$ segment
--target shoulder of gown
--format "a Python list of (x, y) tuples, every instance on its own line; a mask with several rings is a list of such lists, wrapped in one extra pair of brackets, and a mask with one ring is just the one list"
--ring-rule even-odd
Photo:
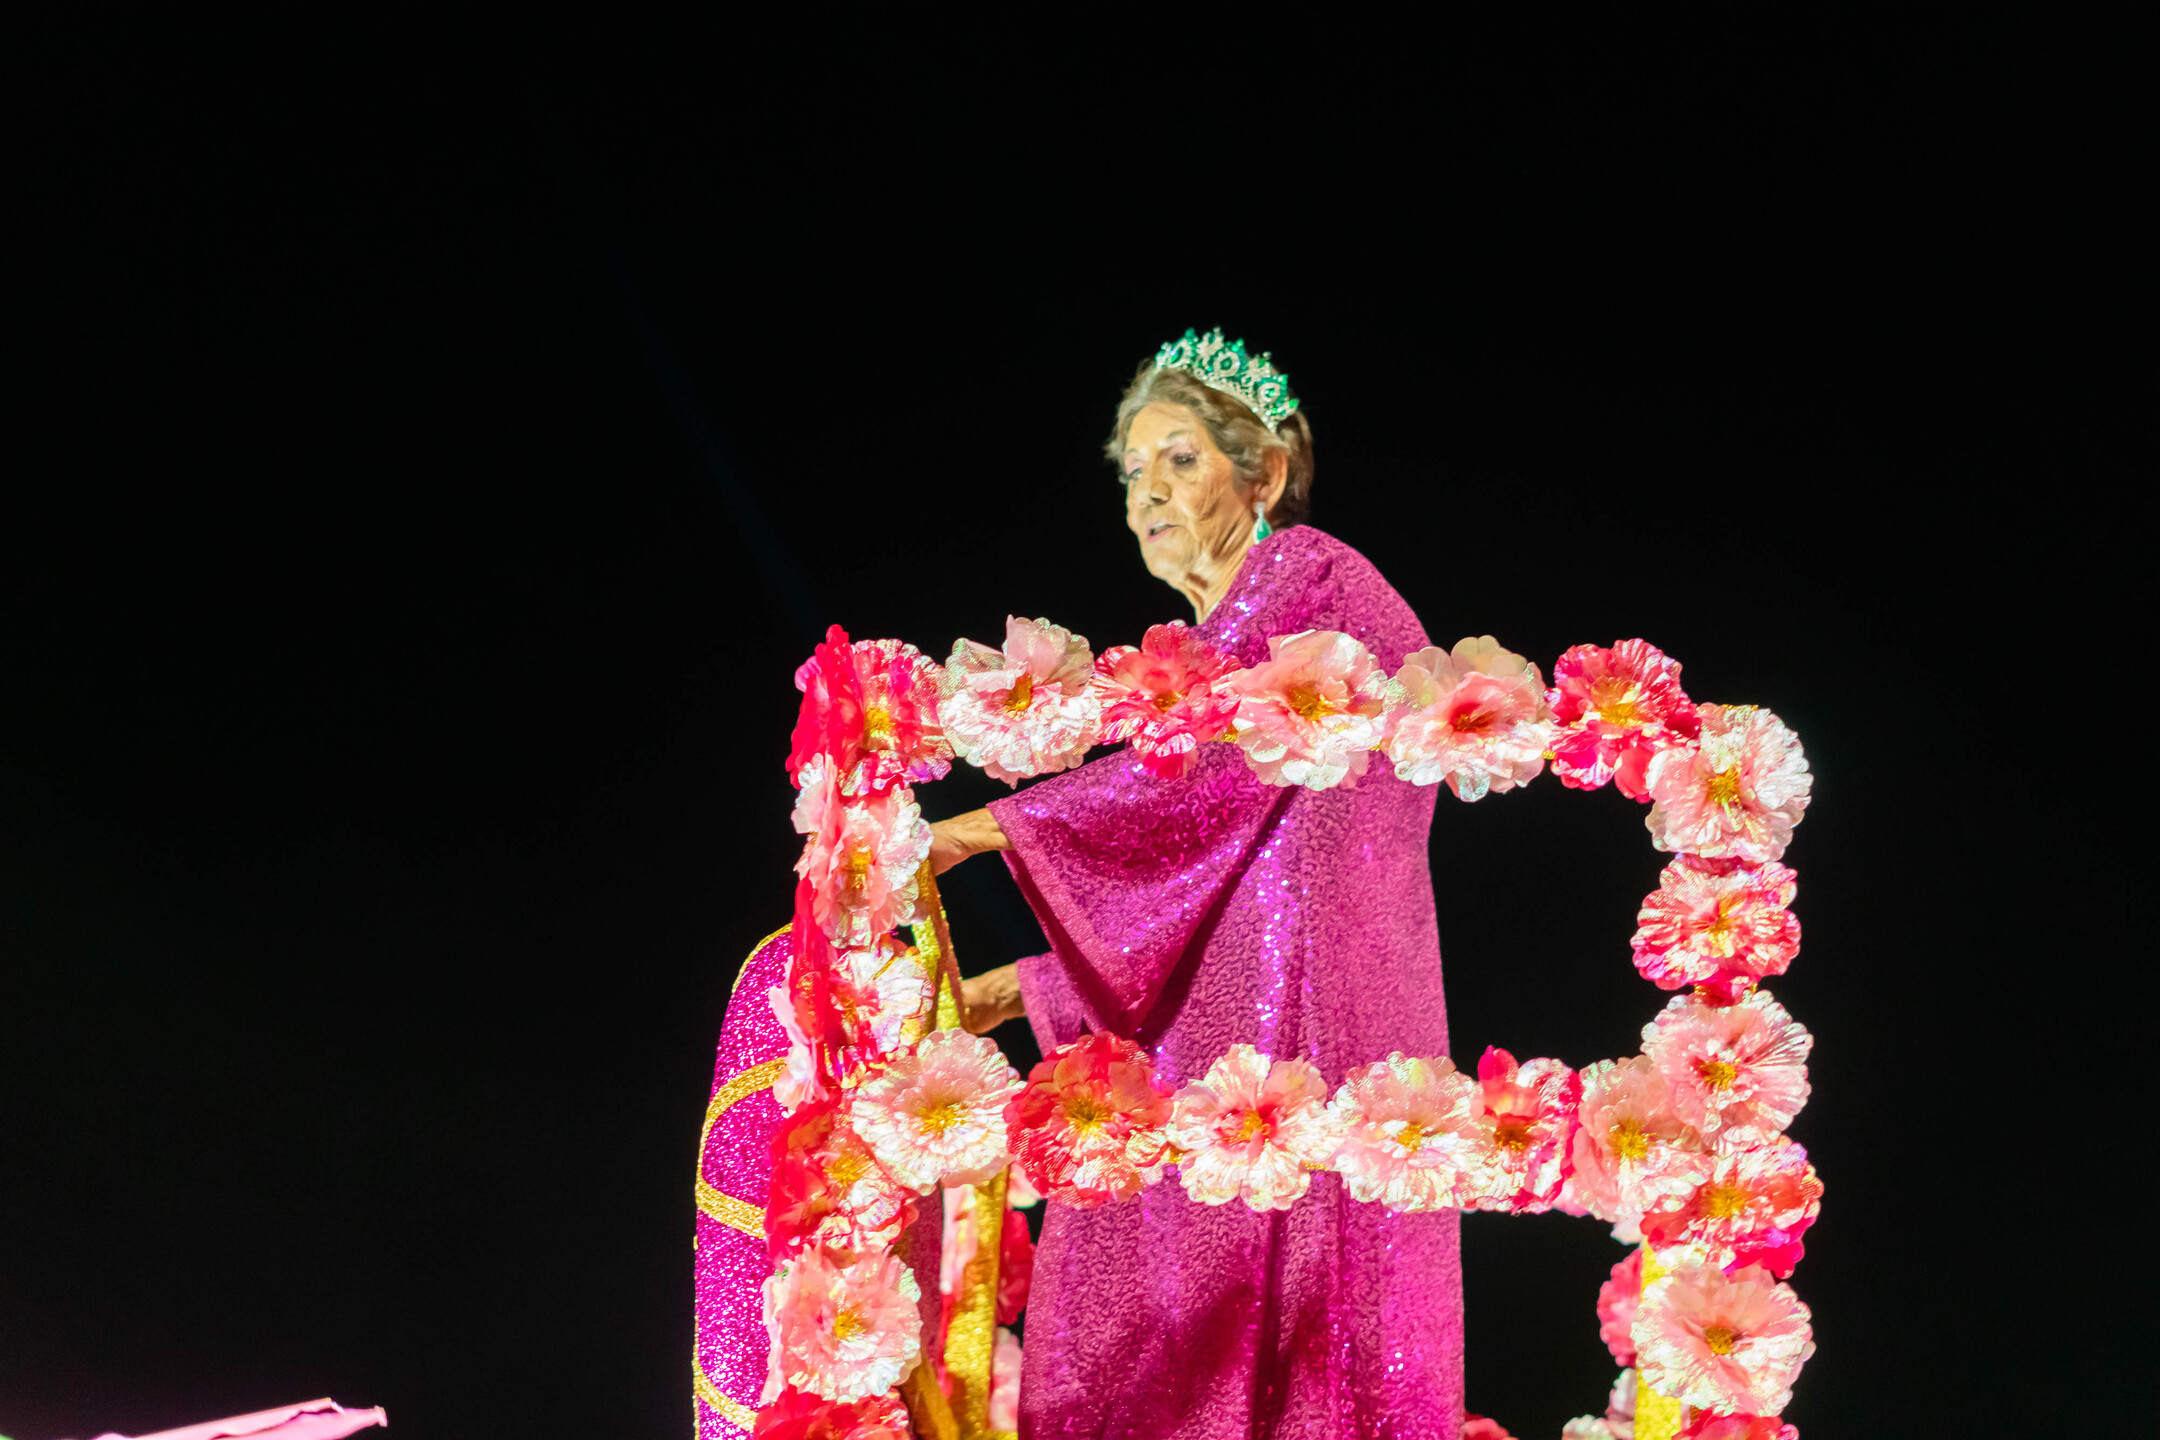
[(1399, 667), (1405, 655), (1431, 643), (1414, 610), (1361, 552), (1342, 540), (1312, 526), (1298, 525), (1276, 532), (1250, 551), (1231, 590), (1203, 628), (1210, 641), (1236, 653), (1248, 665), (1266, 657), (1268, 637), (1318, 629), (1341, 630), (1365, 642), (1388, 671)]

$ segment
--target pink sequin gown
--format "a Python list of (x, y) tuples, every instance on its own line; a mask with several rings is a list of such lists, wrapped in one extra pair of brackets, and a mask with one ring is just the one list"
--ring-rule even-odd
[[(1135, 1036), (1174, 1083), (1188, 1083), (1235, 1042), (1314, 1061), (1330, 1082), (1395, 1050), (1432, 1057), (1448, 1052), (1428, 840), (1437, 790), (1399, 782), (1381, 760), (1355, 788), (1315, 792), (1260, 783), (1234, 746), (1209, 744), (1189, 779), (1153, 780), (1122, 752), (1036, 784), (991, 807), (1013, 847), (1006, 857), (1054, 949), (1019, 966), (1028, 1016), (1045, 1050), (1095, 1029)], [(1027, 1311), (1020, 1430), (1023, 1440), (1257, 1440), (1261, 1437), (1459, 1440), (1462, 1410), (1462, 1306), (1456, 1213), (1398, 1215), (1348, 1199), (1335, 1175), (1318, 1174), (1306, 1199), (1282, 1213), (1196, 1204), (1171, 1180), (1132, 1202), (1087, 1210), (1049, 1206)], [(1269, 635), (1338, 629), (1364, 640), (1390, 672), (1428, 640), (1414, 612), (1361, 554), (1318, 530), (1293, 526), (1256, 545), (1201, 634), (1248, 665), (1266, 657)]]

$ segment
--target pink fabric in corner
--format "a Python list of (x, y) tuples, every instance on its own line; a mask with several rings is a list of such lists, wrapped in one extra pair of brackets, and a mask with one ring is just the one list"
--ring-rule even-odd
[[(1172, 1084), (1191, 1082), (1233, 1043), (1313, 1061), (1334, 1086), (1347, 1070), (1390, 1054), (1446, 1055), (1448, 1046), (1428, 841), (1437, 791), (1405, 784), (1380, 763), (1354, 788), (1316, 792), (1264, 784), (1232, 745), (1208, 744), (1189, 778), (1159, 780), (1122, 752), (1040, 782), (990, 806), (1013, 846), (1006, 857), (1054, 949), (1020, 965), (1028, 1016), (1045, 1051), (1093, 1029), (1137, 1038)], [(1350, 1200), (1335, 1174), (1319, 1174), (1304, 1199), (1282, 1213), (1194, 1203), (1172, 1179), (1130, 1202), (1083, 1210), (1052, 1202), (1047, 1210), (1027, 1319), (1018, 1433), (1029, 1440), (1460, 1440), (1462, 1301), (1455, 1212), (1400, 1215)], [(1249, 665), (1267, 657), (1267, 638), (1312, 629), (1342, 630), (1366, 643), (1389, 672), (1428, 640), (1416, 616), (1361, 554), (1319, 531), (1299, 525), (1256, 545), (1200, 636)]]
[[(350, 1411), (327, 1398), (141, 1436), (134, 1440), (226, 1440), (230, 1437), (259, 1437), (263, 1440), (336, 1440), (367, 1428), (387, 1425), (386, 1413), (381, 1407)], [(129, 1440), (109, 1432), (96, 1440)]]

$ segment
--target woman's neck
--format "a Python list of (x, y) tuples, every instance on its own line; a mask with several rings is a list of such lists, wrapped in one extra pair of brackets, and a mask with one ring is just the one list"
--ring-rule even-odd
[(1223, 556), (1211, 557), (1211, 563), (1203, 570), (1196, 567), (1177, 587), (1194, 607), (1197, 623), (1204, 623), (1228, 593), (1255, 543), (1250, 532), (1246, 531), (1235, 540), (1233, 548)]

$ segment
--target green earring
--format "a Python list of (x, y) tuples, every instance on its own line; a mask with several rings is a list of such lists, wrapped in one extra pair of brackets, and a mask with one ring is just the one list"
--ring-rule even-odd
[(1274, 532), (1266, 517), (1266, 503), (1262, 501), (1255, 501), (1256, 522), (1253, 531), (1253, 543), (1258, 543), (1265, 540)]

